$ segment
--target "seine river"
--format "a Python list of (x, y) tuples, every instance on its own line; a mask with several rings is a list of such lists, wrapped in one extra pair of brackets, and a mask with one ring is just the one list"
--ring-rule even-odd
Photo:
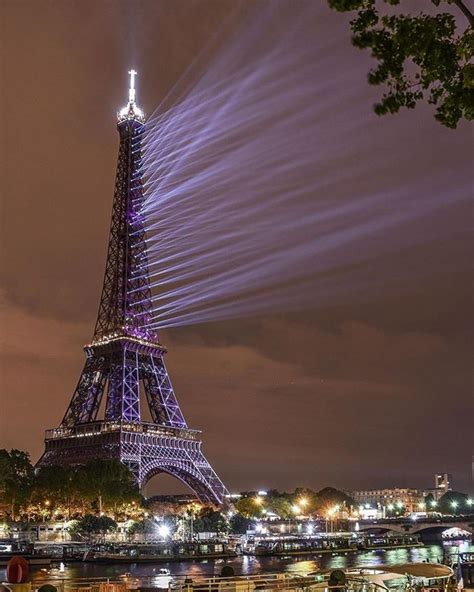
[[(223, 565), (232, 565), (236, 574), (248, 575), (275, 572), (290, 572), (296, 574), (304, 574), (317, 569), (329, 569), (375, 565), (387, 565), (400, 563), (425, 561), (439, 562), (448, 555), (454, 560), (459, 552), (474, 551), (474, 545), (467, 542), (454, 542), (441, 545), (431, 544), (419, 548), (382, 550), (366, 552), (352, 552), (343, 554), (283, 557), (263, 557), (241, 556), (227, 560), (211, 560), (172, 562), (158, 562), (154, 564), (110, 564), (76, 563), (66, 564), (64, 572), (60, 577), (69, 578), (117, 577), (127, 572), (136, 577), (152, 576), (162, 567), (168, 568), (172, 575), (187, 575), (191, 577), (201, 575), (220, 575)], [(40, 568), (33, 568), (33, 574), (39, 572)]]

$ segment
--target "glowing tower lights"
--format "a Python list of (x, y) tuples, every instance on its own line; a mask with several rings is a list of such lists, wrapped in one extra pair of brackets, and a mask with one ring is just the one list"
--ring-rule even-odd
[[(145, 119), (144, 112), (140, 109), (136, 103), (136, 99), (135, 78), (137, 75), (137, 70), (132, 69), (127, 73), (130, 75), (129, 94), (129, 98), (127, 106), (121, 109), (118, 115), (119, 122), (128, 119), (135, 119), (144, 123)], [(137, 150), (138, 143), (135, 143), (135, 147)], [(138, 178), (138, 173), (134, 176)]]
[[(144, 114), (136, 104), (135, 78), (138, 73), (131, 69), (128, 104), (119, 112), (117, 126), (120, 138), (118, 162), (107, 260), (97, 320), (92, 341), (85, 348), (86, 362), (73, 396), (59, 428), (46, 431), (46, 450), (37, 465), (81, 464), (95, 458), (118, 459), (130, 468), (140, 487), (156, 474), (164, 471), (187, 484), (203, 502), (220, 504), (228, 492), (202, 453), (198, 432), (189, 429), (174, 392), (164, 361), (166, 349), (159, 341), (156, 328), (152, 327), (153, 309), (143, 209), (145, 199), (142, 182), (142, 140), (145, 127)], [(140, 392), (144, 392), (152, 421), (144, 423)], [(105, 402), (104, 418), (98, 417), (103, 398)]]

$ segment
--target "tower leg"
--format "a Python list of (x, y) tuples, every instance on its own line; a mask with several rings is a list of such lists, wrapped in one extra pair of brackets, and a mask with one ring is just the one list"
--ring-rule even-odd
[(85, 365), (72, 398), (70, 404), (62, 421), (61, 426), (71, 426), (82, 423), (87, 423), (95, 420), (99, 408), (103, 393), (106, 376), (105, 357), (92, 356), (87, 358)]
[(145, 365), (144, 378), (143, 376), (145, 390), (151, 414), (154, 421), (162, 425), (167, 425), (171, 427), (186, 428), (187, 425), (178, 403), (168, 374), (163, 359), (150, 355)]

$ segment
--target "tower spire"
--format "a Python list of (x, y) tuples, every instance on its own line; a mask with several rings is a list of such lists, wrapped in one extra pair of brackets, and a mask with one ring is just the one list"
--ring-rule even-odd
[(118, 121), (120, 122), (129, 119), (134, 119), (143, 123), (145, 119), (143, 111), (140, 109), (136, 103), (136, 97), (135, 78), (138, 74), (136, 70), (132, 69), (127, 72), (130, 76), (128, 103), (125, 107), (122, 108), (118, 114)]
[(135, 103), (136, 98), (135, 85), (135, 77), (138, 73), (133, 69), (132, 69), (128, 72), (130, 76), (129, 98), (129, 106), (131, 103)]

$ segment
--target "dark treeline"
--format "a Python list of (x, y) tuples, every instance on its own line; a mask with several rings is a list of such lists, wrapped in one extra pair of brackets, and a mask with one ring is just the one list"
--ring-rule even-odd
[[(146, 500), (141, 496), (133, 475), (127, 467), (115, 460), (94, 460), (78, 467), (50, 466), (35, 470), (27, 453), (22, 451), (0, 449), (0, 514), (10, 521), (81, 520), (78, 528), (82, 528), (84, 534), (92, 532), (106, 532), (114, 528), (115, 521), (132, 519), (135, 523), (130, 532), (137, 534), (146, 534), (157, 529), (153, 519), (165, 520), (172, 530), (178, 528), (178, 521), (192, 521), (194, 532), (244, 532), (253, 520), (269, 518), (284, 520), (302, 518), (324, 519), (343, 518), (357, 512), (357, 507), (353, 499), (344, 492), (328, 486), (318, 491), (307, 488), (297, 488), (291, 493), (272, 490), (265, 492), (243, 492), (238, 499), (229, 500), (221, 507), (206, 506), (194, 501), (182, 502)], [(436, 502), (429, 495), (425, 500), (425, 509), (445, 514), (463, 514), (472, 512), (471, 502), (466, 494), (449, 491)], [(396, 512), (393, 516), (406, 514), (404, 508), (397, 506)]]

